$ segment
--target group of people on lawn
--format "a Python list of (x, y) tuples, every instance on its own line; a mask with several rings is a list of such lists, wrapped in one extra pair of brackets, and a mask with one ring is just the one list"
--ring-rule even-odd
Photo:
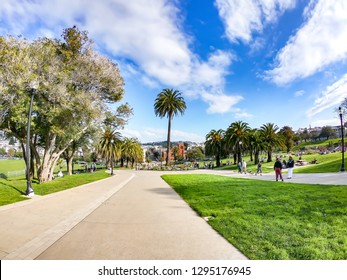
[[(278, 157), (277, 159), (276, 157), (276, 161), (274, 165), (274, 168), (276, 176), (276, 181), (278, 181), (279, 177), (283, 182), (283, 177), (282, 172), (283, 164)], [(286, 161), (286, 166), (285, 166), (288, 170), (288, 174), (287, 179), (291, 179), (293, 175), (294, 161), (292, 157), (293, 156), (289, 156), (289, 159), (287, 163)]]
[[(282, 169), (287, 167), (288, 171), (288, 174), (287, 179), (291, 179), (293, 175), (294, 161), (293, 157), (289, 155), (289, 159), (288, 162), (281, 162), (279, 157), (277, 157), (275, 162), (274, 165), (274, 169), (276, 177), (276, 182), (279, 179), (283, 181)], [(247, 173), (247, 164), (245, 160), (243, 160), (243, 163), (239, 162), (238, 165), (238, 172), (241, 173)], [(257, 168), (257, 172), (253, 175), (258, 175), (262, 176), (262, 166), (263, 160), (258, 163)]]

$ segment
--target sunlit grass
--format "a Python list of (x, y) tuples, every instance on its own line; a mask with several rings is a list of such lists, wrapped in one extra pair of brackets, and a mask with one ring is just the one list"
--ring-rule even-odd
[[(109, 177), (109, 174), (104, 171), (106, 170), (100, 170), (94, 173), (85, 173), (75, 174), (71, 176), (65, 176), (62, 178), (57, 178), (49, 183), (38, 184), (37, 180), (33, 180), (32, 185), (36, 195), (45, 195), (79, 186), (85, 184), (105, 178)], [(22, 196), (25, 194), (26, 186), (26, 181), (24, 176), (20, 177), (5, 179), (0, 178), (0, 206), (20, 201), (28, 199)]]
[(240, 179), (211, 175), (164, 175), (163, 179), (168, 182), (197, 213), (203, 217), (211, 217), (208, 223), (231, 243), (241, 250), (245, 255), (252, 259), (347, 259), (347, 187), (343, 186), (313, 185)]

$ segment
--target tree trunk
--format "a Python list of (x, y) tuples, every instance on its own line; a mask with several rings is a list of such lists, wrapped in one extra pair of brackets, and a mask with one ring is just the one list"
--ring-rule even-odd
[(216, 155), (216, 167), (220, 167), (220, 155)]
[(168, 118), (168, 126), (167, 143), (167, 149), (166, 162), (166, 166), (169, 166), (170, 160), (170, 142), (171, 126), (172, 114), (170, 114)]
[(68, 156), (67, 163), (67, 172), (69, 176), (70, 174), (70, 177), (73, 173), (73, 155), (69, 157)]
[(41, 167), (41, 158), (35, 147), (37, 146), (34, 143), (31, 148), (32, 153), (35, 158), (36, 172), (36, 177), (39, 178), (39, 171)]
[(64, 148), (60, 149), (56, 146), (55, 148), (56, 136), (50, 137), (47, 134), (46, 147), (45, 152), (42, 161), (42, 163), (38, 171), (38, 175), (39, 181), (40, 183), (47, 182), (51, 181), (56, 164), (60, 156), (65, 150), (71, 142), (67, 144)]
[(268, 151), (268, 155), (267, 162), (272, 162), (272, 151), (270, 151), (272, 150)]
[(237, 155), (238, 157), (238, 162), (242, 162), (242, 154), (240, 150)]
[(255, 150), (254, 157), (254, 163), (257, 164), (259, 163), (259, 151), (257, 150)]

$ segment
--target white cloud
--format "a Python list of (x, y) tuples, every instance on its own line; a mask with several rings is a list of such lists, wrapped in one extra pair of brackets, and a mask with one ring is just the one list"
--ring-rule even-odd
[(327, 87), (325, 91), (323, 91), (321, 95), (317, 98), (316, 99), (313, 106), (306, 112), (308, 117), (311, 117), (321, 112), (326, 109), (332, 108), (332, 107), (340, 105), (347, 95), (347, 74), (345, 74), (341, 79), (337, 81), (333, 84)]
[(216, 0), (215, 4), (219, 12), (219, 15), (223, 21), (226, 29), (226, 37), (232, 42), (236, 42), (240, 40), (248, 44), (252, 39), (252, 34), (255, 32), (262, 32), (264, 25), (276, 21), (279, 15), (283, 13), (285, 10), (293, 8), (295, 6), (296, 0), (223, 0)]
[(335, 126), (339, 125), (339, 121), (337, 116), (335, 119), (331, 119), (321, 120), (313, 121), (311, 124), (312, 127), (318, 127), (331, 126)]
[(325, 67), (333, 63), (345, 60), (347, 56), (347, 1), (343, 0), (319, 0), (316, 5), (309, 5), (306, 9), (305, 14), (308, 20), (287, 43), (287, 44), (278, 54), (276, 58), (276, 64), (275, 68), (266, 72), (267, 79), (271, 80), (277, 84), (287, 84), (297, 79), (301, 79), (312, 75), (321, 70)]
[(206, 92), (202, 94), (202, 96), (203, 100), (209, 104), (209, 109), (208, 107), (207, 113), (213, 114), (216, 113), (223, 113), (232, 112), (234, 111), (233, 107), (244, 98), (241, 96), (229, 96), (222, 93), (217, 94), (213, 94)]
[(298, 90), (300, 91), (296, 91), (294, 94), (295, 97), (299, 97), (304, 95), (305, 93), (305, 91), (303, 90)]
[[(207, 60), (203, 60), (196, 54), (191, 51), (190, 46), (192, 39), (182, 28), (182, 20), (180, 11), (175, 5), (178, 1), (154, 0), (138, 0), (134, 1), (114, 0), (95, 1), (91, 0), (52, 0), (48, 1), (42, 0), (31, 1), (27, 0), (2, 0), (0, 7), (0, 17), (12, 34), (28, 34), (34, 38), (38, 36), (46, 36), (59, 38), (62, 30), (67, 27), (77, 24), (81, 30), (88, 30), (90, 37), (97, 43), (100, 50), (105, 50), (117, 58), (120, 62), (121, 71), (127, 75), (135, 75), (140, 82), (150, 87), (156, 87), (161, 84), (170, 87), (176, 87), (189, 91), (190, 96), (204, 99), (200, 92), (208, 91), (213, 92), (222, 92), (224, 88), (225, 77), (228, 73), (228, 68), (236, 57), (229, 52), (218, 50), (210, 53)], [(234, 103), (229, 101), (230, 106)], [(35, 30), (35, 34), (31, 33)]]
[(249, 113), (244, 110), (236, 108), (234, 111), (233, 109), (234, 117), (238, 119), (252, 118), (255, 115), (253, 115)]

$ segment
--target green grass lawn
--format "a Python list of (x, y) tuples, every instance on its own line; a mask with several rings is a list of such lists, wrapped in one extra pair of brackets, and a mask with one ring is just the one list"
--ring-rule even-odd
[(294, 259), (298, 260), (323, 259), (347, 259), (347, 186), (313, 185), (263, 181), (232, 178), (213, 175), (188, 175), (166, 175), (162, 176), (201, 217), (210, 217), (209, 224), (250, 259)]
[[(307, 154), (302, 155), (302, 159), (306, 161), (307, 163), (311, 163), (315, 158), (318, 162), (318, 164), (309, 164), (306, 166), (298, 168), (295, 168), (295, 172), (300, 173), (320, 173), (335, 172), (339, 172), (341, 167), (341, 160), (342, 156), (341, 152), (334, 152), (336, 153), (324, 154), (315, 153), (313, 154)], [(262, 166), (263, 173), (268, 173), (273, 171), (273, 167), (276, 156), (280, 154), (286, 157), (282, 158), (288, 161), (288, 155), (285, 153), (273, 153), (273, 161), (269, 163), (264, 162)], [(247, 170), (249, 171), (256, 172), (257, 166), (251, 161), (249, 156), (242, 157), (246, 160), (247, 164)], [(216, 169), (221, 170), (232, 170), (237, 173), (237, 166), (233, 164), (216, 168)], [(294, 161), (297, 161), (300, 157), (293, 154)], [(229, 160), (233, 163), (233, 159), (224, 159), (221, 161), (225, 163)], [(204, 163), (200, 163), (200, 167), (202, 167)], [(347, 162), (347, 160), (344, 161)]]
[(24, 160), (11, 160), (5, 159), (7, 160), (0, 160), (0, 173), (6, 173), (9, 171), (14, 171), (23, 170), (26, 168)]
[[(7, 174), (7, 172), (25, 170), (26, 168), (25, 161), (22, 159), (6, 159), (4, 160), (0, 160), (0, 173)], [(81, 164), (76, 164), (78, 163), (74, 164), (74, 170), (84, 170), (84, 166)], [(62, 171), (65, 172), (67, 171), (66, 163), (64, 162), (62, 166)], [(55, 173), (59, 172), (59, 167), (58, 164), (55, 168)], [(104, 167), (104, 165), (97, 165), (98, 169), (100, 167)], [(90, 163), (88, 163), (88, 168), (90, 168)]]
[[(62, 178), (58, 178), (48, 183), (40, 184), (34, 180), (32, 184), (34, 190), (36, 195), (45, 195), (56, 192), (68, 189), (105, 178), (111, 176), (103, 170), (100, 170), (94, 173), (85, 173), (75, 174), (71, 176), (65, 176)], [(26, 187), (26, 178), (22, 176), (20, 177), (6, 179), (0, 178), (0, 206), (24, 200), (29, 198), (23, 197), (25, 193)]]

